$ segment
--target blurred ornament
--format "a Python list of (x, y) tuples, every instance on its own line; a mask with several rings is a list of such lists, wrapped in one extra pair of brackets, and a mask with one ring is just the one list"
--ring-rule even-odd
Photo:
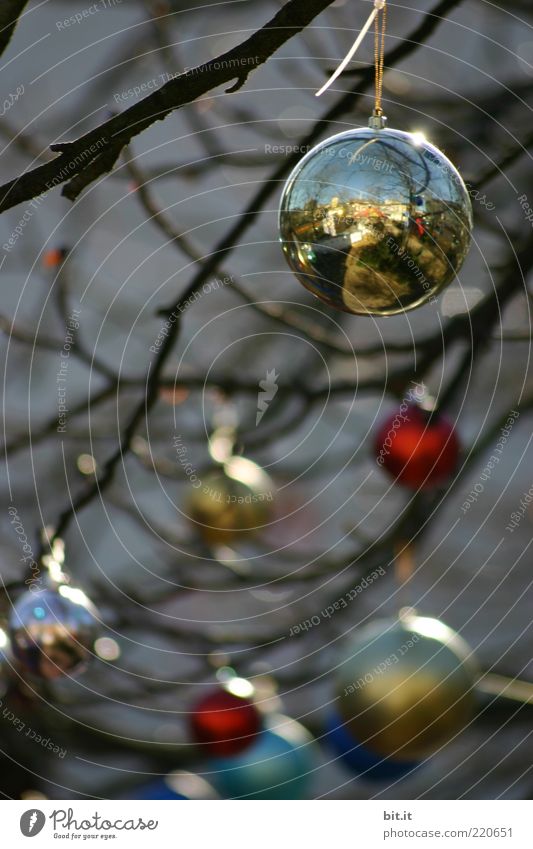
[(362, 629), (356, 636), (336, 673), (337, 708), (349, 732), (368, 749), (376, 754), (400, 761), (419, 759), (433, 752), (464, 728), (474, 715), (476, 702), (475, 685), (479, 673), (471, 651), (463, 639), (451, 629), (436, 619), (420, 617), (408, 610), (396, 620), (382, 620)]
[(97, 471), (97, 466), (95, 458), (90, 454), (85, 453), (78, 456), (76, 463), (79, 471), (85, 476), (94, 476)]
[(438, 485), (450, 478), (457, 467), (460, 451), (460, 444), (452, 423), (444, 416), (435, 410), (427, 409), (415, 403), (409, 403), (404, 412), (396, 412), (386, 419), (378, 429), (375, 444), (375, 452), (378, 464), (384, 467), (397, 482), (413, 489)]
[(361, 745), (347, 729), (342, 719), (335, 710), (327, 716), (325, 731), (322, 741), (338, 756), (348, 769), (366, 781), (395, 781), (406, 776), (419, 766), (418, 761), (400, 761), (378, 755)]
[(98, 637), (94, 643), (94, 653), (100, 658), (107, 661), (117, 661), (121, 654), (121, 649), (116, 640), (110, 637)]
[(30, 789), (21, 793), (20, 798), (22, 800), (28, 801), (33, 800), (37, 800), (41, 801), (43, 800), (47, 800), (48, 797), (38, 790)]
[(132, 800), (187, 800), (187, 797), (178, 792), (168, 781), (166, 777), (160, 778), (138, 787), (120, 797), (121, 798)]
[(60, 247), (47, 250), (43, 255), (42, 262), (43, 267), (50, 269), (55, 268), (62, 264), (69, 252), (69, 248), (65, 247)]
[(54, 589), (46, 588), (25, 592), (14, 605), (9, 618), (9, 629), (13, 654), (26, 670), (45, 679), (53, 679), (80, 671), (91, 658), (94, 643), (99, 633), (96, 609), (82, 591), (66, 585), (61, 585)]
[(278, 715), (270, 719), (270, 726), (258, 734), (253, 744), (234, 757), (218, 758), (210, 763), (210, 778), (222, 797), (234, 799), (240, 798), (265, 800), (270, 799), (298, 800), (306, 798), (309, 792), (310, 777), (313, 766), (311, 754), (309, 750), (313, 743), (311, 736), (300, 724), (287, 718)]
[(117, 798), (132, 800), (206, 800), (219, 798), (214, 788), (200, 776), (186, 771), (175, 771), (148, 782), (122, 794)]
[(185, 387), (181, 387), (177, 384), (174, 386), (161, 386), (158, 391), (160, 399), (165, 403), (172, 406), (177, 406), (183, 403), (189, 397), (190, 393), (189, 389)]
[[(191, 711), (190, 718), (191, 733), (194, 740), (206, 747), (208, 754), (225, 756), (235, 754), (245, 749), (253, 743), (262, 725), (261, 717), (254, 702), (249, 696), (253, 691), (252, 684), (246, 696), (232, 690), (232, 678), (225, 686), (214, 689), (198, 701)], [(233, 679), (241, 682), (245, 679)]]
[(273, 485), (268, 475), (255, 462), (236, 456), (231, 456), (220, 467), (209, 472), (198, 481), (198, 486), (194, 486), (188, 501), (187, 510), (188, 515), (205, 541), (210, 544), (229, 544), (242, 535), (252, 533), (268, 523), (271, 515), (271, 504), (273, 500)]
[(347, 131), (329, 138), (311, 150), (294, 169), (285, 187), (281, 203), (279, 223), (282, 246), (288, 263), (300, 282), (316, 296), (332, 307), (355, 314), (384, 316), (397, 314), (420, 306), (431, 300), (452, 282), (463, 263), (470, 245), (472, 222), (471, 202), (462, 178), (450, 161), (420, 134), (385, 128), (385, 118), (376, 115), (370, 122), (370, 127)]

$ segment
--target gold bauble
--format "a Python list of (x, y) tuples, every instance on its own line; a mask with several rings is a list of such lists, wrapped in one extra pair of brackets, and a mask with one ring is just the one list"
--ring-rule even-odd
[(202, 477), (194, 487), (188, 501), (187, 514), (204, 540), (209, 544), (228, 544), (245, 535), (249, 535), (268, 523), (272, 513), (273, 485), (268, 475), (255, 463), (244, 458), (235, 456), (228, 459), (221, 467), (212, 470)]
[(444, 154), (418, 134), (383, 128), (370, 127), (341, 133), (326, 140), (311, 150), (298, 164), (287, 181), (281, 202), (279, 223), (282, 246), (287, 262), (301, 283), (315, 295), (332, 307), (355, 314), (388, 316), (410, 310), (430, 301), (452, 281), (463, 263), (470, 245), (472, 222), (472, 209), (469, 195), (461, 176)]
[(477, 667), (469, 647), (457, 633), (436, 619), (420, 617), (411, 612), (395, 620), (382, 620), (362, 629), (352, 643), (348, 654), (337, 671), (337, 706), (340, 714), (357, 740), (373, 752), (399, 760), (419, 759), (432, 753), (465, 727), (475, 713), (475, 683), (478, 677)]

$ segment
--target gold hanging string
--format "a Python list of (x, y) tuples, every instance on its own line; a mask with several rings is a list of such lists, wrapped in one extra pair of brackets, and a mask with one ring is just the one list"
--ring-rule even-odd
[(394, 572), (398, 588), (398, 595), (401, 608), (403, 612), (408, 611), (412, 609), (409, 603), (409, 598), (411, 594), (408, 585), (415, 571), (415, 566), (414, 547), (412, 542), (407, 540), (398, 540), (394, 547)]
[(377, 13), (375, 17), (374, 38), (375, 70), (375, 100), (374, 115), (377, 117), (383, 116), (382, 101), (385, 49), (385, 40), (387, 17), (387, 7), (386, 0), (381, 3), (376, 3)]

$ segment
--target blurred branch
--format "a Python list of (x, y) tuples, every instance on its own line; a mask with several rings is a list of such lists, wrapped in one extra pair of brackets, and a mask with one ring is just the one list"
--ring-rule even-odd
[(439, 400), (439, 405), (448, 405), (452, 403), (460, 387), (469, 375), (472, 362), (475, 356), (488, 347), (492, 340), (494, 326), (502, 316), (504, 308), (519, 289), (525, 289), (525, 280), (533, 265), (533, 238), (530, 238), (524, 247), (517, 253), (513, 250), (508, 262), (509, 269), (500, 283), (491, 294), (482, 300), (467, 314), (458, 316), (450, 321), (444, 332), (444, 340), (448, 343), (461, 337), (468, 341), (468, 348), (454, 376)]
[[(81, 362), (107, 379), (112, 385), (117, 385), (119, 381), (119, 375), (95, 354), (86, 349), (81, 337), (81, 328), (79, 328), (71, 344), (70, 354), (75, 357)], [(69, 303), (69, 298), (67, 270), (68, 255), (56, 275), (54, 289), (55, 301), (60, 319), (66, 326), (71, 310)], [(124, 382), (128, 382), (127, 377)]]
[(47, 161), (53, 156), (46, 146), (43, 150), (41, 143), (37, 143), (31, 135), (22, 130), (18, 130), (13, 126), (3, 117), (0, 123), (0, 134), (10, 143), (5, 147), (3, 153), (11, 144), (23, 155), (30, 158), (32, 161)]
[[(13, 340), (29, 346), (34, 350), (37, 349), (50, 351), (58, 356), (63, 346), (63, 341), (56, 341), (43, 335), (38, 335), (14, 325), (7, 317), (0, 315), (0, 332), (4, 333), (9, 340)], [(95, 371), (111, 380), (117, 381), (117, 375), (105, 364), (85, 350), (77, 339), (71, 346), (70, 355), (76, 358)]]
[[(41, 442), (48, 436), (52, 435), (57, 430), (58, 422), (58, 416), (56, 414), (34, 431), (22, 433), (20, 427), (17, 428), (18, 432), (14, 438), (0, 446), (0, 451), (5, 457), (31, 445), (32, 447)], [(70, 416), (76, 416), (102, 403), (112, 397), (118, 390), (115, 385), (110, 385), (101, 390), (91, 397), (83, 399), (79, 404), (73, 405), (69, 412)]]
[(0, 55), (2, 55), (8, 46), (24, 9), (27, 4), (28, 0), (2, 0), (0, 7)]
[(533, 132), (528, 134), (520, 144), (507, 150), (497, 162), (490, 166), (483, 172), (475, 183), (474, 187), (480, 188), (502, 174), (502, 172), (509, 168), (519, 160), (521, 156), (533, 146)]
[[(164, 72), (168, 67), (168, 58), (172, 61), (174, 67), (180, 67), (181, 63), (177, 45), (173, 43), (169, 32), (171, 17), (164, 14), (158, 15), (149, 2), (145, 0), (144, 4), (150, 17), (155, 42), (158, 48), (157, 55)], [(210, 157), (217, 157), (225, 153), (218, 145), (218, 137), (206, 131), (207, 127), (206, 123), (193, 104), (190, 109), (185, 110), (185, 117), (196, 138)], [(206, 161), (211, 163), (211, 158)], [(206, 167), (205, 161), (202, 167)]]
[(39, 349), (48, 350), (57, 354), (61, 350), (62, 342), (54, 340), (43, 335), (38, 335), (14, 325), (8, 317), (0, 315), (0, 331), (8, 338)]
[[(342, 345), (317, 324), (304, 319), (295, 311), (283, 309), (277, 303), (257, 302), (252, 298), (234, 276), (219, 268), (219, 273), (231, 281), (231, 288), (258, 314), (293, 330), (297, 330), (309, 339), (334, 353), (346, 355), (354, 353), (349, 345)], [(136, 185), (136, 196), (152, 223), (156, 225), (163, 235), (191, 259), (198, 263), (202, 262), (201, 254), (186, 236), (178, 230), (170, 219), (159, 207), (149, 186), (153, 179), (146, 176), (128, 151), (124, 155), (127, 170)], [(219, 159), (213, 158), (209, 162), (215, 162)]]
[(504, 342), (526, 342), (531, 344), (532, 340), (531, 333), (527, 331), (510, 331), (501, 335), (495, 334), (493, 337), (494, 340)]

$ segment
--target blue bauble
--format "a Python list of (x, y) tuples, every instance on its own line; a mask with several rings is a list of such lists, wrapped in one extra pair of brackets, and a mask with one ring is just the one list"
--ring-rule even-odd
[(311, 752), (312, 740), (306, 731), (297, 723), (277, 716), (276, 727), (268, 728), (259, 733), (249, 747), (236, 756), (213, 759), (209, 765), (211, 771), (208, 777), (224, 798), (295, 800), (304, 799), (308, 797), (313, 762)]
[(187, 800), (187, 797), (176, 792), (172, 788), (165, 778), (159, 778), (153, 781), (135, 788), (121, 798), (132, 800)]
[(193, 800), (216, 799), (218, 795), (212, 786), (205, 781), (199, 774), (178, 770), (163, 776), (159, 776), (120, 795), (120, 799), (135, 800)]
[(393, 781), (405, 777), (421, 764), (415, 761), (398, 761), (375, 754), (357, 741), (343, 723), (342, 719), (335, 711), (331, 711), (326, 720), (326, 726), (323, 741), (334, 753), (338, 755), (345, 765), (364, 780), (371, 781)]

